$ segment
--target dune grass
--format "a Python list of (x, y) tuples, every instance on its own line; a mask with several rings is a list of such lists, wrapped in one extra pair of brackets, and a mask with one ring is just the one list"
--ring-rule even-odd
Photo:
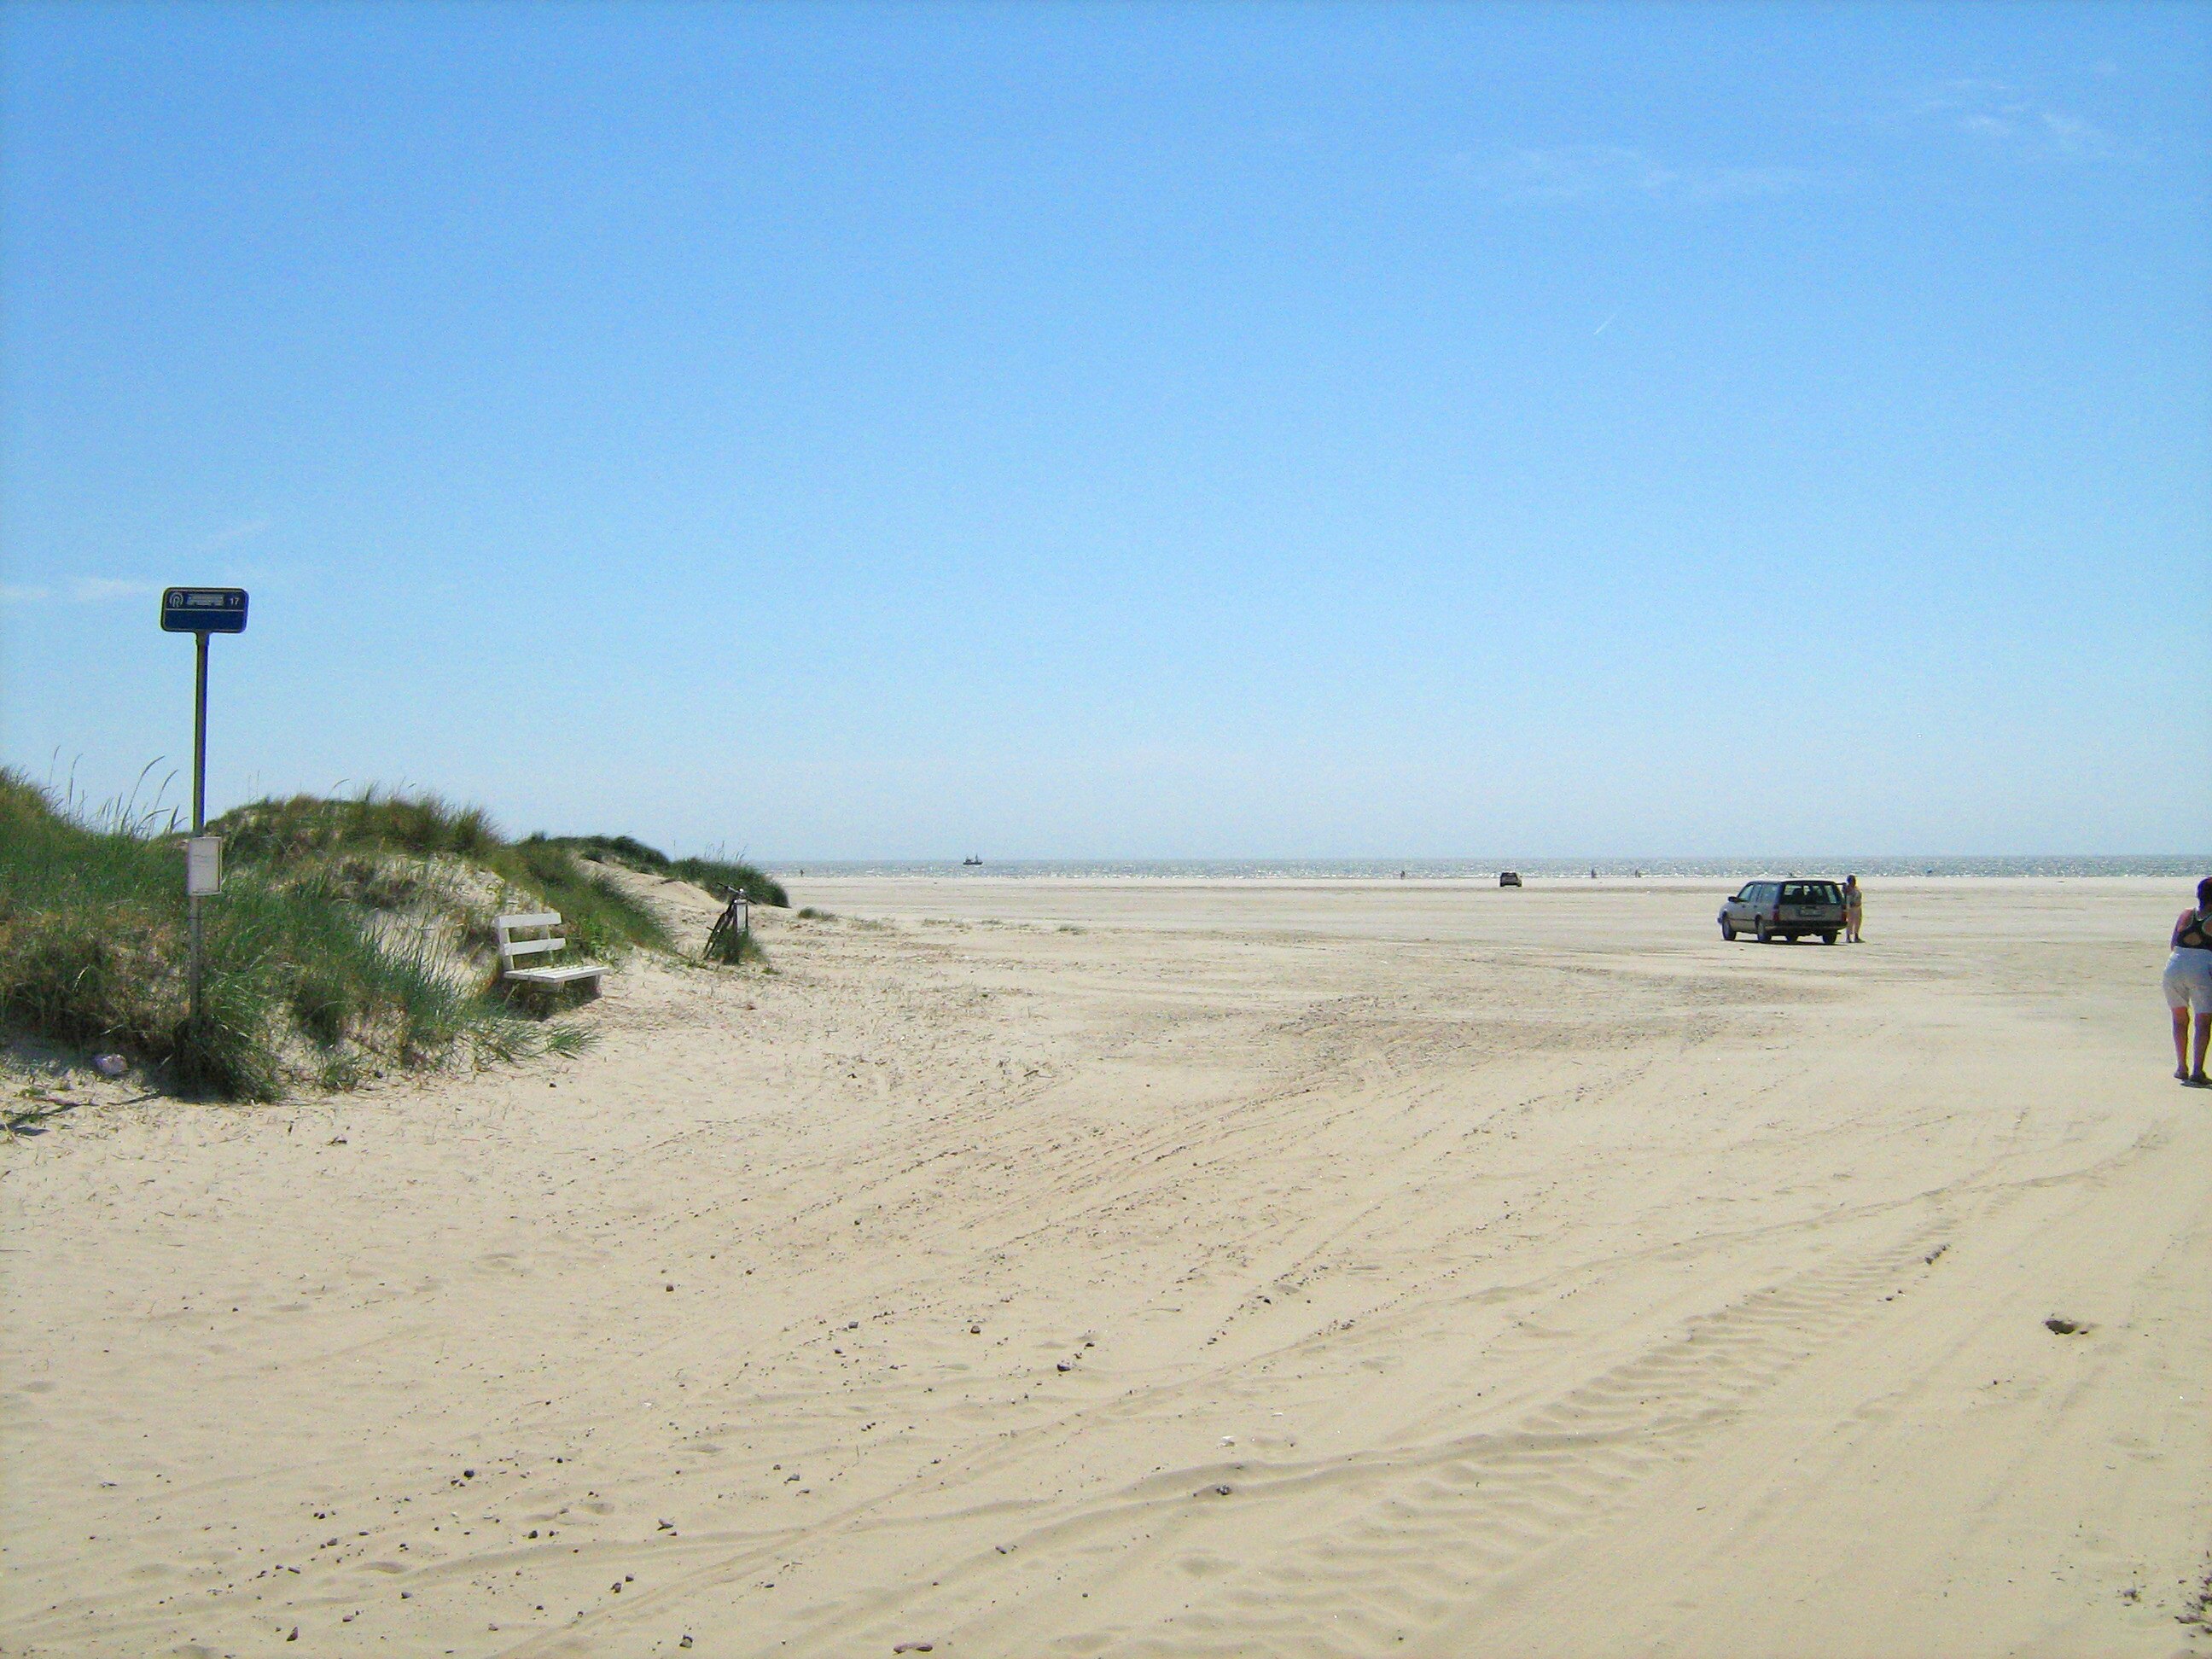
[(728, 965), (754, 964), (764, 967), (769, 964), (768, 954), (749, 927), (742, 933), (724, 933), (711, 935), (702, 952), (703, 960)]
[[(558, 910), (574, 958), (613, 961), (635, 948), (672, 952), (676, 945), (662, 920), (606, 873), (608, 865), (680, 878), (776, 906), (788, 902), (781, 886), (750, 864), (719, 859), (672, 859), (628, 836), (504, 838), (486, 812), (427, 794), (370, 790), (338, 799), (302, 795), (249, 802), (209, 825), (224, 842), (224, 892), (203, 906), (206, 960), (201, 1018), (190, 1018), (185, 973), (186, 908), (174, 814), (134, 817), (127, 803), (90, 814), (11, 771), (0, 770), (0, 1025), (64, 1045), (118, 1050), (163, 1073), (183, 1092), (264, 1100), (302, 1080), (342, 1088), (388, 1066), (427, 1066), (463, 1056), (482, 1062), (577, 1047), (586, 1032), (526, 1020), (495, 993), (491, 922), (501, 910)], [(763, 959), (748, 936), (733, 960)]]
[(544, 840), (532, 839), (504, 848), (483, 862), (515, 888), (536, 894), (562, 916), (571, 951), (611, 959), (638, 945), (663, 951), (674, 950), (674, 942), (659, 917), (603, 873), (590, 867), (566, 848)]
[[(391, 855), (422, 860), (447, 856), (485, 871), (513, 888), (519, 900), (561, 912), (571, 949), (593, 957), (617, 957), (634, 946), (667, 951), (673, 944), (659, 918), (601, 873), (586, 866), (568, 846), (538, 836), (509, 843), (480, 808), (456, 806), (433, 794), (403, 795), (374, 789), (349, 798), (303, 796), (257, 802), (235, 809), (209, 827), (225, 837), (225, 858), (269, 868), (301, 871), (318, 868), (331, 877), (353, 877), (356, 896), (374, 902), (375, 878), (406, 878), (390, 865)], [(489, 915), (473, 918), (469, 941), (480, 945), (489, 944)]]
[(425, 1066), (463, 1056), (481, 1062), (578, 1047), (582, 1030), (530, 1022), (488, 994), (489, 978), (455, 954), (489, 920), (440, 882), (430, 860), (447, 854), (574, 918), (578, 944), (592, 953), (668, 943), (656, 918), (558, 848), (508, 846), (482, 812), (423, 798), (373, 793), (337, 801), (301, 797), (241, 807), (210, 828), (226, 836), (225, 891), (203, 906), (206, 956), (202, 1018), (190, 1018), (185, 969), (186, 911), (178, 838), (149, 823), (70, 811), (20, 774), (0, 769), (0, 1022), (14, 1031), (67, 1045), (114, 1049), (161, 1071), (181, 1092), (267, 1100), (298, 1080), (342, 1087), (386, 1066)]
[(788, 908), (788, 896), (784, 888), (763, 872), (749, 863), (720, 857), (687, 857), (674, 859), (628, 836), (592, 836), (532, 838), (567, 848), (580, 859), (595, 862), (615, 862), (640, 872), (677, 878), (720, 895), (738, 891), (753, 903)]
[(315, 855), (357, 851), (397, 852), (427, 857), (444, 853), (480, 860), (504, 844), (483, 809), (456, 806), (431, 793), (407, 794), (371, 788), (351, 797), (295, 796), (254, 801), (226, 813), (209, 828), (224, 837), (227, 858), (270, 865), (295, 865)]

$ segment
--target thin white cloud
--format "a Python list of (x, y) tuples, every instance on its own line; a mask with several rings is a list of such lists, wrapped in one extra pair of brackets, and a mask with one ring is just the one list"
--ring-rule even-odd
[(1746, 167), (1668, 163), (1633, 148), (1580, 145), (1517, 151), (1494, 157), (1462, 156), (1455, 160), (1457, 170), (1485, 189), (1509, 200), (1595, 203), (1632, 199), (1666, 204), (1706, 204), (1772, 198), (1812, 184), (1813, 175), (1801, 169), (1784, 167)]
[[(48, 583), (0, 585), (0, 605), (27, 605), (63, 599), (82, 605), (149, 600), (158, 597), (169, 583), (151, 579), (106, 576), (80, 576)], [(258, 514), (231, 522), (192, 545), (188, 558), (232, 548), (264, 535), (276, 522), (269, 514)], [(228, 554), (216, 562), (224, 568), (222, 580), (236, 583), (248, 579), (237, 565), (237, 554)], [(204, 580), (208, 572), (191, 572), (191, 576)]]
[[(104, 577), (81, 577), (70, 579), (63, 588), (46, 584), (0, 585), (0, 605), (25, 605), (62, 599), (79, 605), (104, 605), (108, 603), (148, 601), (158, 598), (169, 584), (151, 580)], [(225, 580), (234, 581), (246, 579), (234, 570), (225, 573)]]
[(76, 579), (71, 584), (70, 597), (78, 603), (90, 604), (154, 597), (163, 592), (163, 583), (140, 580), (90, 577)]
[(225, 546), (260, 535), (271, 527), (273, 521), (270, 516), (264, 514), (237, 522), (216, 532), (199, 544), (198, 550), (205, 551)]
[(2012, 83), (1984, 78), (1962, 76), (1924, 90), (1912, 102), (1917, 117), (1950, 129), (1983, 149), (2019, 159), (2057, 162), (2087, 162), (2112, 158), (2119, 150), (2112, 136), (2089, 121), (2051, 105)]
[(2117, 147), (2110, 136), (2089, 122), (2055, 110), (2045, 109), (2036, 112), (2043, 144), (2072, 159), (2099, 159), (2117, 154)]

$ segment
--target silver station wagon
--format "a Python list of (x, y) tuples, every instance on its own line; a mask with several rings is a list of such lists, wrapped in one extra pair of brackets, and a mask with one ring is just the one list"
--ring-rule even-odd
[(1724, 902), (1717, 918), (1723, 939), (1734, 940), (1740, 933), (1749, 933), (1764, 943), (1784, 938), (1793, 943), (1806, 934), (1818, 934), (1825, 944), (1834, 945), (1844, 926), (1844, 899), (1840, 884), (1829, 878), (1752, 881)]

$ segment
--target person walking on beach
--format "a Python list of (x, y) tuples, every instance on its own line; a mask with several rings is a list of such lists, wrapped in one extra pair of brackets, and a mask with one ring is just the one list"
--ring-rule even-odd
[[(2212, 1042), (2212, 876), (2197, 884), (2196, 907), (2179, 915), (2171, 936), (2172, 955), (2162, 978), (2172, 1015), (2177, 1079), (2191, 1086), (2212, 1086), (2205, 1071), (2208, 1043)], [(2190, 1050), (2193, 1027), (2193, 1066)]]
[(1863, 918), (1863, 890), (1855, 873), (1848, 876), (1844, 889), (1845, 939), (1846, 943), (1861, 943), (1861, 925)]

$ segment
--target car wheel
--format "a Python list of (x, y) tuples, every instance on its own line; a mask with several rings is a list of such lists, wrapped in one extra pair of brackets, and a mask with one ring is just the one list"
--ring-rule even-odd
[(1773, 942), (1774, 936), (1765, 925), (1761, 924), (1757, 927), (1756, 937), (1759, 943), (1766, 944)]
[(1731, 922), (1724, 919), (1720, 923), (1721, 935), (1724, 941), (1733, 942), (1737, 936), (1735, 928)]
[(1832, 946), (1837, 943), (1838, 936), (1835, 932), (1826, 932), (1820, 935), (1823, 945)]

